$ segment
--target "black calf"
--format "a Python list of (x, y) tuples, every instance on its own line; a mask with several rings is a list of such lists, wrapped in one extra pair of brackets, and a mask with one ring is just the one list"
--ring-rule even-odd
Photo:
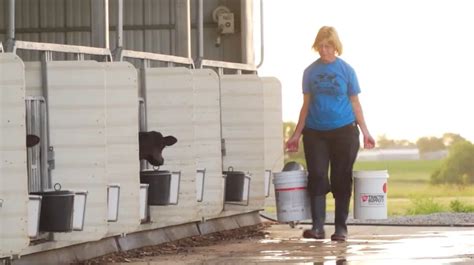
[(162, 151), (166, 146), (170, 146), (176, 143), (177, 139), (172, 136), (168, 136), (164, 137), (160, 132), (152, 131), (149, 132), (139, 132), (139, 156), (140, 160), (144, 159), (154, 166), (158, 166), (163, 165), (164, 161), (162, 155)]
[(40, 139), (38, 136), (34, 135), (28, 134), (26, 138), (27, 147), (32, 147), (39, 143)]

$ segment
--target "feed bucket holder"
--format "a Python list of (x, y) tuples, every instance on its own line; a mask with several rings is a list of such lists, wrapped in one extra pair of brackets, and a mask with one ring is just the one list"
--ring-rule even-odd
[(140, 184), (139, 197), (139, 205), (140, 219), (141, 223), (145, 223), (145, 222), (149, 221), (149, 216), (148, 197), (148, 192), (149, 184), (143, 183)]
[(86, 207), (88, 191), (75, 191), (74, 194), (74, 199), (73, 220), (73, 230), (76, 231), (82, 231), (84, 227), (85, 219)]
[(236, 205), (249, 206), (250, 185), (251, 177), (247, 174), (241, 171), (234, 171), (233, 167), (229, 167), (227, 171), (223, 171), (223, 176), (225, 179), (225, 183), (224, 202), (227, 204), (232, 204)]
[(39, 225), (41, 210), (41, 206), (42, 196), (38, 195), (29, 195), (28, 208), (28, 237), (33, 238), (38, 236), (39, 229)]
[(179, 197), (180, 179), (181, 172), (172, 172), (165, 170), (146, 170), (140, 172), (140, 182), (144, 183), (149, 185), (148, 190), (148, 205), (174, 205), (178, 204)]
[(204, 195), (205, 177), (206, 169), (198, 169), (196, 172), (196, 196), (197, 202), (202, 202), (203, 200)]
[(69, 232), (73, 231), (74, 196), (74, 192), (69, 191), (65, 190), (50, 190), (52, 191), (33, 192), (32, 195), (38, 195), (42, 197), (41, 204), (41, 208), (39, 224), (39, 230), (45, 232)]
[(179, 201), (180, 181), (181, 176), (181, 172), (179, 171), (174, 171), (172, 172), (171, 173), (170, 193), (169, 200), (169, 205), (177, 205)]
[(120, 184), (109, 184), (107, 188), (107, 195), (108, 201), (107, 205), (108, 213), (108, 222), (114, 222), (118, 221), (119, 210), (120, 194)]
[(267, 199), (270, 195), (271, 186), (271, 182), (272, 170), (265, 170), (264, 180), (265, 190), (265, 197), (267, 197)]

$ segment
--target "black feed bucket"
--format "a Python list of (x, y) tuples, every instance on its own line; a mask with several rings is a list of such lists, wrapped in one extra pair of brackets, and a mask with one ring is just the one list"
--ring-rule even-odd
[(240, 171), (235, 171), (231, 168), (230, 167), (228, 171), (222, 171), (225, 176), (225, 201), (239, 201), (239, 202), (244, 200), (243, 196), (244, 192), (245, 174), (244, 172)]
[(35, 192), (30, 194), (43, 196), (42, 197), (39, 230), (46, 232), (71, 232), (73, 229), (73, 220), (74, 198), (74, 192), (69, 191), (65, 190), (58, 190), (54, 191)]
[(148, 193), (148, 205), (169, 205), (170, 190), (171, 176), (171, 171), (154, 170), (149, 171), (140, 171), (140, 182), (143, 183), (149, 184)]

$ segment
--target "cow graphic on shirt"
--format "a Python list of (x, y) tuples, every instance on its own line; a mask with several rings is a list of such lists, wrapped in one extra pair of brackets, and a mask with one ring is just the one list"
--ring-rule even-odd
[(316, 75), (316, 77), (313, 82), (313, 87), (316, 94), (325, 94), (333, 96), (337, 96), (341, 94), (340, 84), (339, 83), (336, 77), (336, 74), (330, 73), (320, 73)]

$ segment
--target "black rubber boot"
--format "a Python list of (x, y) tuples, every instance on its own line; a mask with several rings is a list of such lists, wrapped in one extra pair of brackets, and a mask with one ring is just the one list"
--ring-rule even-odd
[(346, 222), (348, 217), (350, 200), (350, 197), (346, 198), (343, 198), (335, 199), (335, 233), (331, 236), (331, 240), (334, 241), (346, 241), (348, 232), (347, 230), (347, 226)]
[(324, 239), (325, 235), (324, 227), (326, 215), (326, 195), (322, 195), (316, 196), (310, 198), (311, 209), (312, 219), (312, 230), (306, 230), (302, 233), (304, 238)]

